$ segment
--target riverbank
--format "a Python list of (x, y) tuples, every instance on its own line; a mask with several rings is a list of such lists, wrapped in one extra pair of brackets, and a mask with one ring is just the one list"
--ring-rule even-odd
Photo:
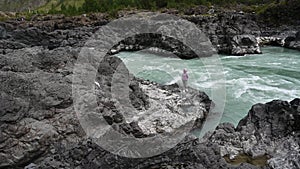
[[(283, 166), (290, 168), (299, 166), (299, 112), (300, 103), (298, 98), (291, 102), (275, 101), (265, 104), (254, 105), (245, 118), (241, 120), (236, 129), (230, 124), (220, 124), (215, 131), (201, 139), (190, 136), (169, 151), (154, 157), (143, 159), (128, 159), (109, 153), (97, 145), (85, 135), (85, 131), (81, 127), (73, 107), (73, 100), (71, 91), (74, 61), (78, 56), (78, 49), (69, 47), (50, 50), (34, 47), (14, 51), (1, 57), (2, 61), (1, 72), (1, 113), (1, 144), (2, 150), (0, 163), (2, 168), (23, 168), (29, 164), (42, 168), (51, 167), (58, 168), (62, 167), (71, 168), (148, 168), (185, 166), (191, 168), (217, 168), (222, 167), (229, 168), (234, 167), (225, 161), (224, 155), (229, 162), (233, 160), (240, 155), (246, 154), (247, 158), (254, 159), (258, 157), (265, 156), (267, 160), (258, 164), (267, 166), (264, 168), (279, 168)], [(106, 87), (102, 87), (98, 94), (100, 103), (106, 106), (98, 110), (104, 114), (108, 123), (116, 124), (114, 128), (139, 138), (146, 136), (143, 129), (139, 127), (138, 123), (132, 123), (124, 125), (124, 117), (117, 113), (113, 103), (106, 96), (103, 101), (100, 96), (106, 95)], [(144, 92), (145, 85), (151, 88), (158, 88), (147, 81), (143, 84), (131, 83), (128, 87), (132, 89), (131, 99), (137, 109), (144, 109), (148, 104), (144, 100), (148, 97), (154, 97)], [(102, 74), (108, 77), (116, 65), (113, 58), (102, 62)], [(168, 94), (167, 90), (172, 92), (168, 96), (172, 96), (177, 89), (176, 85), (170, 88), (164, 88), (161, 94)], [(100, 75), (97, 79), (101, 86), (110, 84), (105, 81), (110, 79)], [(155, 128), (159, 133), (169, 128), (162, 123)], [(238, 167), (258, 168), (256, 166), (244, 163)], [(177, 109), (169, 104), (168, 109)], [(154, 92), (162, 89), (150, 89)], [(201, 99), (206, 94), (202, 94)]]
[[(253, 54), (257, 54), (261, 53), (260, 46), (265, 45), (283, 46), (283, 47), (300, 50), (299, 43), (300, 39), (299, 26), (288, 25), (270, 26), (266, 23), (259, 23), (256, 15), (254, 14), (235, 12), (225, 12), (221, 13), (208, 15), (182, 15), (178, 16), (193, 23), (209, 38), (215, 49), (219, 54), (236, 55)], [(52, 49), (59, 47), (69, 46), (74, 47), (82, 47), (87, 39), (102, 26), (108, 24), (111, 20), (107, 14), (96, 13), (85, 16), (66, 17), (63, 15), (34, 16), (30, 21), (9, 21), (0, 23), (0, 52), (3, 53), (9, 52), (10, 49), (19, 49), (32, 46), (44, 46), (45, 48)], [(161, 48), (169, 51), (174, 54), (179, 55), (183, 58), (192, 58), (199, 57), (192, 52), (186, 52), (186, 46), (169, 38), (164, 37), (150, 36), (148, 33), (143, 35), (138, 35), (122, 41), (115, 46), (111, 51), (114, 54), (121, 51), (133, 51), (140, 50), (151, 47), (155, 44)], [(139, 13), (138, 11), (126, 12), (123, 17), (130, 16)], [(178, 49), (174, 50), (176, 45)]]

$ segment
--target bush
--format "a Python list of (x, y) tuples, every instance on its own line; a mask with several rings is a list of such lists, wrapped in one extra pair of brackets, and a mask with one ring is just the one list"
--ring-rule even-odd
[(67, 15), (76, 15), (84, 13), (99, 12), (107, 13), (113, 16), (117, 16), (118, 11), (129, 8), (141, 9), (152, 10), (158, 10), (164, 8), (174, 8), (179, 10), (183, 10), (199, 5), (205, 5), (209, 6), (212, 5), (216, 5), (227, 8), (235, 7), (240, 4), (243, 6), (246, 11), (255, 11), (259, 13), (264, 13), (267, 9), (272, 8), (276, 5), (281, 4), (279, 5), (284, 5), (288, 3), (288, 1), (300, 1), (298, 0), (85, 0), (82, 6), (77, 9), (75, 5), (74, 6), (70, 5), (65, 5), (63, 0), (59, 0), (60, 10), (52, 4), (51, 8), (49, 12), (51, 14), (56, 14), (61, 13)]

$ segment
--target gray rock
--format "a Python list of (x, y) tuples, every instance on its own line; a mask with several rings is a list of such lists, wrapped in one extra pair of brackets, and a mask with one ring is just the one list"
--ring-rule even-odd
[[(185, 18), (196, 24), (203, 30), (210, 39), (210, 40), (219, 53), (223, 54), (238, 55), (258, 53), (261, 53), (257, 44), (258, 43), (253, 43), (245, 46), (240, 42), (236, 43), (235, 39), (236, 40), (241, 38), (234, 38), (234, 36), (243, 36), (247, 35), (257, 37), (261, 36), (261, 30), (257, 23), (254, 15), (231, 12), (225, 12), (219, 14), (215, 16), (208, 17), (194, 16), (188, 16)], [(255, 42), (257, 40), (250, 40)]]
[(275, 169), (283, 168), (290, 169), (295, 169), (300, 168), (300, 151), (299, 142), (297, 143), (293, 137), (288, 137), (290, 138), (287, 138), (280, 143), (279, 144), (275, 151), (275, 155), (269, 160), (268, 161), (269, 166), (270, 166)]
[(256, 36), (250, 35), (237, 35), (235, 36), (234, 36), (231, 43), (232, 49), (231, 53), (234, 55), (255, 54), (260, 54), (262, 53), (260, 49), (259, 45), (255, 37)]
[(300, 31), (297, 32), (297, 33), (291, 36), (286, 37), (284, 41), (285, 42), (284, 45), (285, 47), (293, 49), (300, 50)]
[(24, 169), (36, 169), (37, 167), (37, 165), (33, 163), (30, 163), (30, 164), (24, 167)]
[(4, 27), (0, 26), (0, 39), (2, 39), (6, 38), (7, 34), (6, 29)]
[[(195, 128), (201, 128), (204, 120), (206, 117), (210, 108), (211, 101), (205, 93), (193, 89), (189, 89), (189, 93), (186, 93), (187, 98), (183, 100), (180, 87), (176, 84), (167, 86), (163, 86), (150, 82), (135, 78), (131, 78), (129, 84), (119, 79), (118, 84), (114, 83), (114, 85), (124, 86), (128, 85), (129, 97), (131, 104), (127, 105), (128, 109), (131, 105), (136, 109), (131, 111), (123, 111), (127, 109), (121, 110), (117, 110), (116, 106), (121, 100), (115, 100), (114, 98), (100, 97), (97, 104), (104, 108), (99, 111), (104, 112), (109, 124), (115, 124), (121, 127), (116, 127), (122, 130), (121, 132), (129, 133), (140, 136), (145, 135), (151, 135), (164, 132), (173, 132), (173, 130), (177, 129), (191, 122), (196, 121)], [(110, 77), (115, 73), (114, 69), (121, 63), (121, 60), (115, 57), (107, 57), (107, 62), (100, 63), (98, 72), (100, 72), (97, 76), (97, 84), (102, 87), (97, 89), (97, 93), (105, 93), (107, 88), (109, 88), (112, 83)], [(188, 105), (190, 110), (191, 111), (185, 111), (185, 104), (192, 104), (187, 100), (191, 100), (193, 105)], [(108, 107), (112, 109), (112, 111), (106, 111), (104, 107)], [(122, 92), (118, 92), (118, 96), (122, 94)], [(134, 124), (138, 124), (138, 128), (136, 125), (132, 126)]]

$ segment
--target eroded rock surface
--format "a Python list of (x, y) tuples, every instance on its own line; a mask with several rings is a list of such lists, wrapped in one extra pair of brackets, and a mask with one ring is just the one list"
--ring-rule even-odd
[[(223, 157), (228, 155), (231, 160), (244, 153), (249, 159), (263, 156), (268, 158), (263, 168), (299, 168), (299, 139), (300, 102), (297, 98), (291, 102), (281, 101), (275, 101), (265, 104), (254, 105), (247, 115), (236, 128), (229, 124), (220, 124), (214, 132), (200, 140), (194, 137), (190, 136), (168, 151), (160, 155), (145, 159), (130, 159), (111, 154), (100, 147), (87, 137), (81, 127), (73, 107), (71, 90), (72, 82), (72, 70), (75, 60), (78, 56), (78, 49), (70, 48), (59, 48), (51, 50), (36, 47), (17, 50), (1, 56), (1, 116), (0, 135), (1, 159), (0, 163), (2, 168), (21, 168), (33, 166), (41, 168), (170, 168), (259, 168), (251, 164), (243, 163), (236, 166), (227, 163)], [(114, 105), (107, 96), (106, 102), (101, 102), (107, 106), (102, 112), (107, 122), (115, 127), (117, 131), (132, 135), (138, 138), (148, 136), (152, 134), (174, 130), (179, 122), (169, 117), (175, 111), (179, 114), (176, 118), (181, 118), (188, 121), (201, 117), (202, 114), (194, 114), (190, 119), (185, 118), (186, 114), (181, 114), (179, 108), (167, 102), (172, 101), (180, 103), (180, 89), (177, 85), (167, 86), (161, 86), (157, 84), (133, 78), (129, 85), (130, 99), (133, 106), (139, 113), (154, 106), (155, 101), (164, 103), (168, 110), (162, 120), (159, 115), (151, 114), (141, 121), (126, 121), (126, 117), (116, 110)], [(210, 99), (203, 93), (190, 89), (189, 90), (196, 97), (191, 101), (205, 114), (210, 105)], [(103, 74), (109, 76), (111, 70), (106, 67), (112, 66), (116, 59), (108, 57), (101, 67), (105, 68)], [(157, 120), (153, 123), (155, 119), (161, 119), (158, 126)], [(138, 115), (136, 120), (144, 115)], [(163, 96), (165, 102), (161, 101)]]
[(217, 143), (220, 147), (220, 152), (222, 156), (229, 155), (229, 158), (233, 159), (242, 154), (246, 154), (252, 158), (263, 158), (263, 156), (267, 156), (270, 160), (266, 161), (268, 168), (299, 168), (300, 153), (299, 148), (300, 143), (299, 140), (299, 99), (296, 99), (290, 102), (277, 100), (264, 104), (257, 104), (253, 106), (246, 117), (240, 121), (236, 128), (229, 124), (220, 124), (210, 138), (212, 142)]
[[(209, 15), (180, 15), (177, 13), (174, 14), (195, 24), (209, 39), (216, 51), (221, 54), (239, 55), (260, 53), (260, 45), (269, 45), (282, 46), (295, 49), (299, 46), (296, 34), (299, 27), (295, 26), (285, 27), (287, 26), (275, 27), (270, 27), (258, 22), (255, 14), (251, 14), (234, 12), (225, 12), (221, 13)], [(65, 46), (78, 47), (83, 46), (85, 41), (102, 26), (108, 24), (110, 20), (106, 14), (91, 14), (87, 16), (66, 17), (62, 15), (46, 16), (34, 16), (31, 21), (22, 22), (16, 21), (8, 21), (4, 23), (0, 23), (0, 53), (7, 53), (14, 49), (18, 49), (35, 46), (44, 46), (45, 48), (52, 49)], [(130, 37), (117, 44), (115, 49), (112, 50), (112, 54), (124, 50), (132, 51), (144, 49), (151, 47), (158, 47), (168, 51), (184, 59), (189, 59), (202, 56), (198, 56), (182, 42), (166, 37), (159, 35), (139, 34), (134, 37)], [(138, 12), (124, 14), (124, 16), (129, 16)]]
[[(32, 163), (43, 168), (52, 167), (56, 168), (67, 167), (71, 168), (78, 167), (83, 164), (81, 167), (85, 168), (89, 165), (98, 165), (90, 163), (85, 165), (82, 160), (89, 160), (82, 157), (87, 155), (91, 151), (99, 151), (113, 158), (120, 158), (109, 153), (98, 147), (87, 138), (79, 122), (73, 107), (72, 88), (72, 80), (74, 63), (78, 57), (79, 49), (68, 47), (50, 50), (39, 47), (15, 50), (5, 55), (1, 55), (1, 65), (0, 70), (1, 88), (0, 129), (1, 141), (0, 166), (3, 168), (22, 168)], [(211, 101), (206, 94), (192, 89), (189, 89), (192, 101), (187, 103), (190, 107), (196, 108), (190, 112), (196, 114), (187, 114), (180, 108), (185, 102), (180, 95), (180, 87), (175, 85), (171, 86), (161, 86), (157, 84), (133, 78), (127, 87), (130, 91), (129, 95), (132, 106), (141, 114), (135, 114), (133, 119), (126, 119), (126, 113), (116, 109), (115, 103), (110, 100), (106, 89), (110, 87), (109, 79), (113, 72), (114, 66), (121, 62), (119, 58), (109, 57), (100, 65), (98, 82), (107, 86), (96, 92), (102, 93), (105, 97), (104, 100), (99, 99), (99, 110), (107, 123), (115, 127), (116, 130), (125, 134), (131, 134), (136, 137), (145, 137), (163, 132), (171, 132), (176, 129), (187, 123), (193, 122), (198, 119), (203, 119), (198, 121), (203, 121), (208, 113)], [(142, 111), (149, 110), (150, 115)], [(196, 125), (196, 127), (202, 127), (200, 123)], [(110, 168), (108, 163), (105, 168)], [(90, 158), (95, 159), (97, 155)], [(163, 105), (163, 110), (159, 105)]]
[(284, 46), (288, 48), (300, 50), (300, 31), (299, 31), (293, 35), (289, 36), (285, 38), (285, 42)]

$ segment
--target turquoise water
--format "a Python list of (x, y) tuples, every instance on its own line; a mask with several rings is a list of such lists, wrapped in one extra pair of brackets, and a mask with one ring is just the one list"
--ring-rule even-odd
[[(226, 97), (224, 111), (220, 122), (230, 122), (236, 125), (247, 113), (253, 104), (258, 103), (264, 103), (276, 99), (287, 100), (289, 101), (296, 97), (300, 97), (300, 51), (286, 49), (278, 47), (267, 47), (262, 49), (263, 54), (259, 55), (233, 56), (228, 56), (216, 55), (221, 61), (226, 79), (225, 78), (226, 92)], [(209, 69), (216, 69), (215, 62), (212, 58), (197, 59), (189, 60), (182, 60), (177, 58), (165, 57), (147, 53), (135, 52), (123, 52), (116, 55), (123, 60), (130, 72), (139, 77), (164, 84), (180, 82), (180, 77), (183, 68), (187, 68), (190, 76), (189, 82), (189, 86), (196, 88), (205, 92), (210, 96), (212, 95), (212, 89), (224, 80), (222, 80), (212, 77)]]

